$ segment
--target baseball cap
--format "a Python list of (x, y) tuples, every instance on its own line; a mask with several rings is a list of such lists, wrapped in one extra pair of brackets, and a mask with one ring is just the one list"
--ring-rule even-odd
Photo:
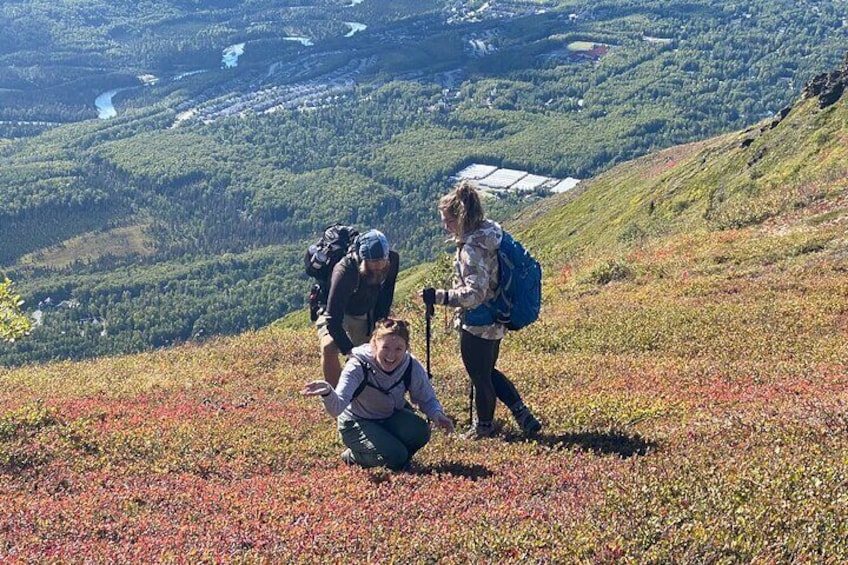
[(389, 245), (387, 239), (383, 233), (376, 229), (372, 229), (359, 236), (357, 251), (361, 259), (366, 260), (383, 260), (389, 258)]

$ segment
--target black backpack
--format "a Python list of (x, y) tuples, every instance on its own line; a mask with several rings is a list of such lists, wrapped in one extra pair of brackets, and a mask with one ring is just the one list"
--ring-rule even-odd
[(336, 264), (350, 252), (354, 249), (354, 244), (359, 234), (357, 230), (350, 226), (337, 223), (326, 228), (319, 240), (309, 246), (304, 257), (304, 265), (306, 274), (316, 280), (311, 289), (309, 297), (310, 317), (313, 322), (317, 320), (318, 314), (321, 307), (326, 305), (330, 277)]

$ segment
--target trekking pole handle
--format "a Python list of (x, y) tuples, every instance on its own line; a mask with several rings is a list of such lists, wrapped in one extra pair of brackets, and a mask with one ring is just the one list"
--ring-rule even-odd
[(425, 305), (430, 306), (434, 305), (436, 301), (436, 289), (432, 287), (425, 287), (420, 293), (421, 298)]

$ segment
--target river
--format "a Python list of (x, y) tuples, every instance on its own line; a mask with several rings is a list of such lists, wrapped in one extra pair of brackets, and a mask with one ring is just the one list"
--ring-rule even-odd
[[(118, 93), (131, 87), (124, 87), (110, 90), (99, 95), (95, 100), (95, 105), (98, 111), (98, 118), (105, 120), (118, 116), (112, 101), (113, 97)], [(221, 69), (235, 68), (238, 64), (239, 57), (244, 54), (246, 43), (238, 43), (226, 47), (222, 52)], [(344, 37), (349, 37), (366, 29), (368, 25), (356, 22), (343, 22), (350, 30)], [(299, 42), (304, 46), (314, 46), (311, 38), (300, 36), (287, 36), (282, 40)], [(179, 80), (184, 77), (205, 71), (200, 70), (184, 73), (172, 79)], [(353, 0), (349, 7), (359, 4), (364, 0)], [(276, 64), (271, 66), (270, 75)]]
[(122, 88), (118, 88), (107, 91), (99, 95), (95, 100), (95, 105), (98, 111), (98, 117), (103, 120), (116, 117), (117, 113), (113, 105), (112, 99), (119, 92), (126, 90), (131, 87), (124, 87)]
[(344, 37), (350, 37), (359, 32), (364, 30), (368, 27), (364, 24), (356, 22), (342, 22), (347, 26), (348, 26), (350, 30)]

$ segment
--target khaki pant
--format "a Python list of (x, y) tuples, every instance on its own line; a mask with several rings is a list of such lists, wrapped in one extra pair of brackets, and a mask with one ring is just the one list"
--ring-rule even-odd
[[(316, 325), (320, 342), (321, 366), (324, 379), (335, 388), (338, 384), (342, 368), (339, 359), (340, 352), (328, 330), (326, 317), (322, 313), (316, 321)], [(344, 329), (354, 346), (362, 345), (369, 340), (369, 327), (367, 315), (355, 316), (345, 315), (342, 324)]]
[[(351, 315), (345, 314), (342, 323), (344, 329), (355, 346), (361, 345), (369, 341), (370, 335), (368, 324), (368, 315)], [(331, 339), (328, 329), (326, 317), (323, 314), (318, 317), (315, 324), (318, 331), (319, 339), (324, 342), (325, 337)]]

